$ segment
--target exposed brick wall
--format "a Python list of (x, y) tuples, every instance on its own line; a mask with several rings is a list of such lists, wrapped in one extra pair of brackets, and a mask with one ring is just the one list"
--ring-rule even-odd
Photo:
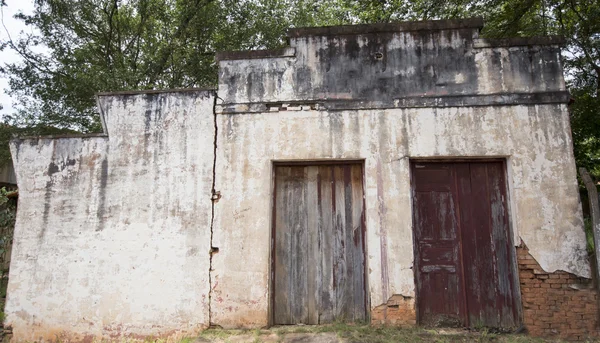
[(525, 325), (532, 336), (556, 336), (564, 339), (575, 340), (583, 340), (589, 337), (597, 337), (598, 313), (597, 294), (590, 279), (584, 278), (562, 271), (551, 273), (546, 273), (529, 253), (527, 247), (518, 247), (517, 256), (523, 307), (523, 317)]
[(416, 315), (414, 298), (410, 297), (405, 297), (401, 295), (393, 295), (386, 303), (378, 306), (371, 311), (371, 323), (374, 325), (384, 325), (407, 326), (412, 326), (416, 325)]

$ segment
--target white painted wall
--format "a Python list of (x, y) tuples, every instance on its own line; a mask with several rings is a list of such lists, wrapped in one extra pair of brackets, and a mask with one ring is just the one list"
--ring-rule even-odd
[(20, 193), (6, 308), (6, 325), (12, 327), (15, 341), (30, 341), (125, 337), (189, 335), (208, 325), (209, 260), (212, 170), (214, 129), (212, 109), (213, 97), (210, 92), (180, 92), (174, 93), (100, 96), (100, 105), (104, 112), (109, 136), (92, 138), (28, 139), (11, 143)]

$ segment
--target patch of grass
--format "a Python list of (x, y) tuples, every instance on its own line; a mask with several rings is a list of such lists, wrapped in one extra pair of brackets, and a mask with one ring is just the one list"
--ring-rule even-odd
[(232, 336), (247, 334), (252, 332), (252, 330), (236, 329), (225, 329), (215, 328), (211, 328), (201, 332), (199, 336), (201, 337), (208, 338), (219, 338), (223, 339)]
[[(335, 323), (326, 325), (301, 325), (279, 326), (268, 329), (240, 330), (208, 329), (202, 332), (200, 337), (210, 340), (225, 342), (229, 341), (233, 336), (246, 335), (256, 343), (263, 342), (267, 336), (275, 334), (281, 343), (287, 334), (309, 334), (334, 333), (346, 343), (394, 343), (401, 342), (466, 343), (474, 342), (483, 343), (491, 342), (498, 343), (545, 343), (550, 342), (557, 343), (565, 341), (557, 339), (547, 339), (530, 337), (525, 335), (496, 333), (483, 327), (474, 330), (452, 329), (431, 329), (418, 327), (402, 328), (386, 326), (372, 326), (366, 323), (349, 324), (343, 323)], [(600, 341), (586, 341), (590, 343)], [(271, 336), (269, 342), (273, 341)], [(190, 343), (189, 341), (179, 343)]]

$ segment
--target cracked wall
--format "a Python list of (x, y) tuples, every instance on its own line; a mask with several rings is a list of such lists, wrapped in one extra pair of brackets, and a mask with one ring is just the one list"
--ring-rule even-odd
[(409, 158), (436, 157), (506, 157), (510, 172), (512, 224), (517, 243), (523, 238), (546, 271), (565, 270), (581, 276), (591, 277), (587, 257), (568, 124), (566, 105), (540, 105), (535, 106), (475, 107), (435, 109), (402, 109), (329, 112), (325, 111), (286, 111), (262, 113), (258, 115), (219, 115), (219, 141), (216, 186), (222, 193), (215, 214), (215, 243), (221, 250), (214, 258), (217, 301), (213, 306), (213, 322), (225, 327), (254, 327), (268, 325), (270, 240), (272, 201), (272, 161), (342, 159), (365, 160), (364, 173), (368, 284), (371, 309), (385, 303), (395, 293), (414, 298), (413, 248)]
[(364, 160), (368, 296), (373, 322), (411, 325), (415, 323), (412, 223), (409, 163), (410, 158), (502, 158), (507, 160), (510, 211), (514, 242), (526, 242), (530, 253), (547, 273), (559, 270), (589, 278), (567, 107), (568, 96), (561, 73), (559, 43), (556, 39), (486, 41), (478, 38), (479, 20), (462, 20), (346, 27), (295, 29), (290, 31), (290, 46), (276, 51), (221, 53), (218, 98), (214, 91), (189, 90), (99, 95), (106, 135), (78, 137), (45, 137), (14, 140), (11, 145), (20, 191), (6, 312), (15, 340), (22, 341), (101, 337), (174, 336), (190, 334), (209, 325), (254, 328), (269, 325), (272, 188), (273, 161)]

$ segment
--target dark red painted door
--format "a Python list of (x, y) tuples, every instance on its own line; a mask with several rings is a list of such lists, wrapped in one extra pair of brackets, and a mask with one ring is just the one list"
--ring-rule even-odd
[(430, 163), (416, 162), (412, 164), (415, 238), (417, 300), (419, 321), (422, 325), (441, 326), (479, 326), (503, 328), (514, 328), (518, 322), (514, 293), (514, 281), (507, 212), (506, 182), (503, 161), (496, 162)]

